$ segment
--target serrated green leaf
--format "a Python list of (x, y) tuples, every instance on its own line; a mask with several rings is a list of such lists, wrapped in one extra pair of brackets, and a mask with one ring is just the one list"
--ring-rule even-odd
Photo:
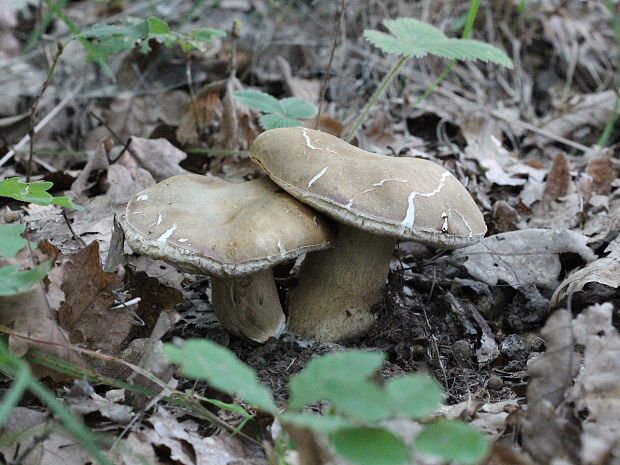
[(18, 177), (5, 179), (0, 181), (0, 197), (7, 197), (22, 201), (44, 206), (53, 204), (68, 208), (80, 208), (73, 203), (69, 197), (54, 197), (46, 191), (53, 187), (53, 182), (36, 181), (38, 182), (24, 183), (19, 181)]
[(351, 428), (355, 426), (350, 420), (339, 416), (305, 413), (285, 412), (280, 416), (280, 420), (284, 423), (310, 430), (316, 433), (325, 434), (329, 434), (338, 430), (347, 428)]
[(404, 376), (390, 380), (386, 383), (385, 388), (387, 396), (385, 402), (391, 404), (394, 416), (408, 417), (416, 419), (425, 417), (433, 413), (440, 405), (442, 398), (442, 390), (435, 380), (429, 376), (417, 374)]
[(40, 264), (36, 267), (29, 270), (20, 270), (18, 265), (9, 265), (0, 267), (0, 296), (10, 296), (20, 294), (29, 290), (33, 287), (45, 277), (51, 266), (51, 262), (48, 261)]
[(249, 367), (241, 361), (229, 350), (211, 341), (195, 339), (190, 339), (177, 346), (170, 344), (164, 345), (164, 353), (169, 361), (178, 365), (183, 375), (194, 379), (206, 380), (214, 389), (239, 397), (248, 403), (266, 412), (275, 414), (277, 409), (269, 390), (259, 382), (256, 373)]
[(446, 461), (453, 461), (465, 465), (471, 465), (479, 463), (489, 452), (489, 444), (484, 435), (474, 428), (464, 423), (445, 419), (441, 419), (426, 426), (416, 437), (414, 443), (416, 449), (420, 452), (434, 456)]
[(359, 465), (397, 465), (405, 463), (409, 460), (409, 451), (406, 445), (396, 436), (387, 430), (380, 428), (370, 428), (361, 427), (340, 430), (329, 436), (330, 441), (339, 455), (350, 461)]
[(296, 119), (304, 119), (316, 116), (318, 110), (315, 106), (302, 99), (295, 97), (290, 97), (279, 100), (279, 102), (284, 115)]
[(254, 109), (267, 113), (282, 113), (279, 100), (269, 94), (260, 91), (248, 89), (249, 90), (241, 90), (233, 92), (233, 97), (242, 104)]
[(359, 350), (353, 350), (344, 352), (330, 353), (316, 358), (310, 361), (302, 372), (292, 376), (289, 382), (289, 406), (294, 410), (324, 399), (329, 399), (335, 396), (341, 396), (343, 387), (357, 381), (365, 381), (369, 378), (379, 369), (385, 358), (385, 354), (378, 352), (367, 352)]
[(259, 122), (262, 128), (265, 130), (288, 127), (298, 127), (302, 125), (301, 121), (278, 114), (269, 113), (263, 115), (259, 118)]
[(367, 40), (387, 53), (409, 56), (422, 57), (428, 54), (451, 59), (468, 60), (480, 60), (497, 63), (512, 69), (512, 62), (505, 52), (491, 45), (477, 40), (449, 38), (441, 31), (433, 26), (413, 18), (400, 18), (393, 20), (385, 20), (384, 24), (391, 34), (373, 30), (366, 30), (363, 35)]
[(226, 32), (220, 29), (208, 28), (199, 28), (191, 31), (188, 34), (189, 37), (197, 41), (208, 42), (216, 38), (222, 37), (226, 37)]
[(15, 258), (17, 254), (28, 242), (21, 236), (25, 230), (25, 225), (21, 224), (2, 224), (0, 227), (0, 257), (9, 258)]

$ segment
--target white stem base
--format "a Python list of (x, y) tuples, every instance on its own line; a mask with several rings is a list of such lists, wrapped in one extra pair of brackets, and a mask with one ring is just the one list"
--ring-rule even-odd
[(285, 327), (285, 316), (282, 310), (271, 269), (267, 269), (245, 276), (234, 278), (211, 277), (212, 293), (212, 301), (215, 313), (222, 326), (232, 334), (259, 342), (264, 342), (271, 337), (278, 337), (283, 331)]
[(304, 337), (321, 341), (340, 341), (361, 335), (370, 329), (374, 321), (374, 316), (370, 311), (372, 306), (382, 300), (391, 257), (396, 243), (396, 239), (366, 233), (355, 228), (340, 224), (336, 248), (308, 254), (299, 273), (299, 286), (290, 291), (288, 301), (290, 331)]

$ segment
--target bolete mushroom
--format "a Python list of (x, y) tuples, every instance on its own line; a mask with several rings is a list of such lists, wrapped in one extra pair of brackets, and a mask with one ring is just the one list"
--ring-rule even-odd
[(325, 249), (334, 243), (334, 232), (328, 221), (319, 213), (294, 199), (266, 178), (240, 183), (229, 182), (217, 178), (197, 175), (173, 176), (135, 195), (127, 206), (125, 220), (125, 236), (130, 246), (135, 252), (166, 261), (182, 271), (211, 275), (213, 308), (222, 326), (230, 332), (260, 342), (280, 334), (286, 325), (271, 269), (276, 264), (287, 261), (305, 253)]
[(250, 150), (252, 159), (259, 164), (272, 180), (294, 197), (338, 221), (338, 242), (336, 248), (308, 255), (299, 272), (299, 287), (290, 290), (289, 299), (289, 329), (302, 336), (325, 341), (341, 340), (361, 335), (369, 329), (375, 319), (370, 308), (382, 299), (392, 253), (398, 239), (411, 239), (436, 247), (451, 249), (467, 246), (480, 240), (486, 231), (484, 219), (475, 202), (461, 183), (446, 169), (428, 160), (403, 157), (391, 157), (366, 152), (324, 132), (303, 128), (282, 128), (264, 132), (254, 142)]

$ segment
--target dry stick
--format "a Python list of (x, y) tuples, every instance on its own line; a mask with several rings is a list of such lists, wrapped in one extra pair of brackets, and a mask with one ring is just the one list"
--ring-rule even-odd
[[(71, 100), (80, 92), (84, 83), (80, 83), (77, 87), (60, 101), (34, 128), (34, 134), (36, 134), (42, 130), (67, 104)], [(30, 141), (30, 135), (26, 135), (0, 160), (0, 167), (7, 163), (24, 145)]]
[(346, 8), (347, 0), (342, 0), (338, 20), (338, 26), (334, 36), (334, 39), (330, 53), (329, 59), (323, 82), (321, 88), (319, 98), (319, 104), (314, 126), (315, 130), (319, 128), (321, 113), (325, 100), (326, 93), (330, 78), (332, 64), (338, 42), (338, 39), (342, 32), (344, 25), (344, 13)]
[(38, 95), (36, 97), (31, 107), (31, 111), (29, 129), (29, 136), (30, 142), (28, 163), (27, 167), (26, 182), (30, 182), (32, 169), (32, 165), (34, 154), (35, 120), (39, 102), (41, 98), (47, 89), (50, 83), (61, 55), (64, 49), (64, 44), (61, 42), (57, 42), (56, 45), (57, 49), (53, 59), (52, 63), (45, 80)]

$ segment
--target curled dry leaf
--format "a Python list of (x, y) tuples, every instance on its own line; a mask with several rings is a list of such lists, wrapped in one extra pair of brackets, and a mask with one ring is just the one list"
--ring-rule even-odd
[(572, 180), (570, 170), (570, 165), (568, 159), (564, 153), (560, 152), (554, 158), (550, 169), (547, 175), (543, 197), (543, 201), (548, 203), (559, 199), (567, 194)]
[(464, 265), (470, 275), (490, 285), (495, 285), (501, 282), (517, 287), (532, 284), (548, 289), (555, 289), (558, 284), (558, 278), (561, 271), (560, 254), (565, 253), (576, 253), (587, 263), (597, 258), (587, 244), (587, 237), (577, 232), (565, 230), (557, 231), (545, 229), (526, 229), (498, 234), (487, 237), (477, 244), (452, 252), (452, 258), (467, 257)]
[(609, 244), (605, 251), (608, 255), (593, 262), (571, 274), (563, 281), (555, 291), (551, 299), (550, 304), (552, 308), (558, 307), (564, 303), (568, 296), (574, 293), (583, 291), (585, 287), (588, 283), (596, 283), (613, 288), (620, 288), (620, 238), (617, 238)]

